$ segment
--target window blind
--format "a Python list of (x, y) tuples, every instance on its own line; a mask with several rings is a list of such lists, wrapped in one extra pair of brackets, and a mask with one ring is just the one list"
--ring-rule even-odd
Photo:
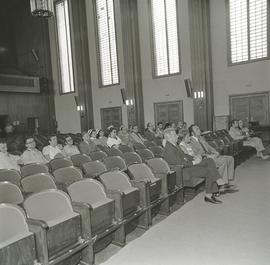
[(113, 0), (96, 0), (97, 23), (98, 31), (99, 61), (101, 77), (101, 82), (103, 86), (115, 84), (119, 83), (118, 64), (117, 52), (116, 37), (115, 27), (114, 10), (114, 5)]
[(62, 93), (67, 93), (74, 92), (74, 84), (73, 67), (72, 60), (71, 41), (70, 30), (69, 17), (68, 4), (67, 0), (60, 1), (62, 2), (57, 2), (55, 7), (56, 11), (57, 30), (58, 38), (58, 44), (59, 56), (60, 68), (61, 90)]
[(231, 63), (247, 62), (253, 60), (268, 57), (268, 47), (267, 40), (268, 36), (267, 21), (267, 0), (229, 0), (230, 38), (230, 49)]
[(153, 36), (154, 60), (155, 76), (161, 76), (173, 74), (180, 72), (179, 55), (178, 31), (177, 26), (177, 17), (176, 0), (151, 0), (152, 20)]

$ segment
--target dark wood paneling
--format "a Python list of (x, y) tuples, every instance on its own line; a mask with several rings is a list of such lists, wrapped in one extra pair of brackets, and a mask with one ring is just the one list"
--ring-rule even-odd
[(230, 113), (231, 119), (239, 119), (243, 120), (246, 124), (247, 126), (249, 121), (259, 121), (260, 126), (261, 125), (269, 125), (269, 92), (262, 92), (258, 93), (252, 93), (237, 95), (232, 95), (229, 97), (230, 107)]
[(173, 122), (177, 124), (181, 119), (182, 121), (184, 116), (183, 111), (183, 102), (182, 100), (180, 101), (174, 101), (168, 102), (154, 103), (155, 117), (155, 123), (162, 122), (164, 124), (168, 122)]
[(120, 107), (114, 107), (110, 108), (102, 108), (100, 109), (101, 113), (101, 125), (102, 129), (106, 129), (108, 126), (112, 125), (116, 128), (118, 129), (122, 123), (122, 108)]
[[(1, 66), (6, 69), (4, 70), (14, 74), (17, 72), (23, 73), (32, 76), (42, 77), (48, 79), (48, 86), (45, 92), (41, 94), (6, 93), (0, 93), (0, 114), (8, 114), (11, 121), (19, 120), (21, 124), (21, 130), (25, 129), (27, 125), (27, 117), (40, 117), (40, 128), (45, 131), (54, 130), (53, 126), (55, 117), (54, 100), (54, 96), (52, 80), (49, 39), (48, 22), (46, 19), (39, 19), (32, 16), (30, 10), (30, 4), (28, 0), (5, 0), (5, 1), (10, 3), (6, 4), (8, 16), (4, 17), (4, 20), (6, 24), (10, 25), (10, 36), (12, 51), (12, 55), (16, 59), (9, 58), (10, 61)], [(34, 48), (39, 58), (38, 62), (35, 60), (31, 51)]]

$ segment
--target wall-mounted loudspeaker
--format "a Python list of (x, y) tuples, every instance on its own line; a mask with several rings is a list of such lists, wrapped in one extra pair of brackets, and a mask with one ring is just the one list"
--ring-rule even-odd
[(74, 98), (76, 106), (77, 108), (79, 105), (78, 96), (74, 96)]
[(121, 91), (121, 93), (123, 104), (127, 103), (126, 102), (127, 97), (126, 90), (127, 89), (123, 88), (119, 91)]
[(192, 86), (191, 81), (190, 79), (186, 79), (184, 80), (186, 89), (187, 97), (192, 98), (193, 94), (193, 90)]

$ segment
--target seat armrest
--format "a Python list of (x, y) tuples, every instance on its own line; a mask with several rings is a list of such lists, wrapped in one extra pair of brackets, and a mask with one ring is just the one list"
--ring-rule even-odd
[(89, 239), (92, 238), (91, 229), (91, 228), (90, 210), (92, 210), (92, 206), (86, 203), (72, 202), (72, 206), (74, 211), (80, 214), (81, 220), (82, 233), (82, 237), (85, 239)]
[(48, 250), (47, 243), (47, 236), (46, 231), (47, 233), (48, 226), (46, 222), (42, 220), (39, 220), (28, 218), (27, 221), (28, 226), (30, 231), (34, 233), (35, 234), (36, 248), (37, 255), (38, 261), (42, 264), (49, 264)]
[(114, 200), (115, 204), (115, 219), (118, 223), (119, 222), (123, 220), (123, 209), (122, 198), (124, 195), (124, 193), (119, 190), (108, 190), (107, 188), (106, 192), (109, 198)]
[(143, 208), (149, 207), (150, 205), (150, 181), (146, 182), (142, 180), (141, 181), (135, 180), (130, 180), (132, 186), (138, 188), (140, 193), (140, 206)]

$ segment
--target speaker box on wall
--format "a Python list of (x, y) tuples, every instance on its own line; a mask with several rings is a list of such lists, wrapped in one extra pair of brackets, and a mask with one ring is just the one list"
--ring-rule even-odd
[(126, 93), (126, 89), (124, 88), (123, 88), (119, 91), (121, 91), (121, 93), (123, 104), (127, 103), (126, 102), (127, 97)]
[(186, 79), (184, 80), (186, 89), (187, 97), (192, 98), (193, 91), (191, 81), (190, 79)]

